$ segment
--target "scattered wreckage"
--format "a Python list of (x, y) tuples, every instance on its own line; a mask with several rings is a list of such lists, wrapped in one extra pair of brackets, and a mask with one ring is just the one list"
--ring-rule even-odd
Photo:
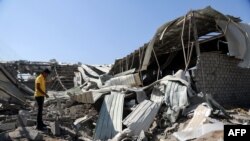
[[(0, 103), (0, 140), (24, 139), (33, 140), (103, 140), (120, 141), (135, 140), (139, 141), (154, 140), (178, 140), (182, 141), (189, 140), (223, 140), (223, 126), (227, 124), (249, 124), (250, 111), (238, 107), (247, 107), (250, 99), (248, 81), (237, 84), (242, 79), (249, 79), (250, 45), (250, 25), (240, 23), (240, 19), (222, 14), (210, 7), (199, 10), (189, 11), (186, 15), (169, 22), (159, 28), (150, 42), (124, 58), (116, 60), (113, 66), (94, 66), (82, 64), (72, 65), (65, 65), (45, 63), (34, 64), (26, 63), (25, 67), (14, 67), (15, 69), (20, 68), (33, 72), (39, 68), (46, 67), (54, 70), (50, 77), (56, 78), (50, 85), (49, 98), (45, 100), (45, 110), (43, 118), (49, 125), (48, 130), (42, 132), (35, 130), (36, 108), (32, 95), (32, 88), (17, 80), (10, 69), (15, 64), (1, 64), (0, 69)], [(226, 90), (228, 84), (230, 89)]]

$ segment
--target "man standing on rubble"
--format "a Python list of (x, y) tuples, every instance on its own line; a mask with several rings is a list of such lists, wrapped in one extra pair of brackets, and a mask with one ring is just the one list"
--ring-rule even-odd
[(38, 107), (37, 122), (37, 126), (35, 127), (39, 130), (43, 130), (47, 125), (44, 124), (42, 118), (43, 107), (44, 101), (44, 97), (48, 98), (49, 97), (46, 92), (46, 77), (50, 74), (50, 70), (48, 69), (46, 69), (36, 78), (35, 83), (35, 94), (34, 94)]

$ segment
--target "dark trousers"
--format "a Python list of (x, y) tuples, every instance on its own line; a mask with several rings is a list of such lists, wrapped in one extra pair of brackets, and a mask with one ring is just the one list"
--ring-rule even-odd
[(37, 102), (38, 107), (37, 120), (37, 127), (42, 127), (43, 125), (42, 114), (43, 110), (44, 98), (43, 96), (38, 96), (40, 97), (35, 97), (35, 98)]

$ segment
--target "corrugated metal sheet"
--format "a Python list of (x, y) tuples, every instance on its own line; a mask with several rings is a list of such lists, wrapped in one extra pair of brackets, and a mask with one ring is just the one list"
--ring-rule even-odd
[(134, 73), (136, 69), (134, 68), (129, 70), (128, 70), (124, 72), (122, 72), (118, 74), (115, 75), (115, 77), (123, 76), (126, 75)]
[(91, 81), (97, 83), (99, 83), (99, 80), (96, 78), (91, 77), (86, 75), (85, 70), (84, 68), (80, 67), (78, 67), (78, 71), (81, 73), (82, 77), (83, 78), (85, 82)]
[(133, 111), (123, 120), (123, 124), (127, 126), (130, 130), (131, 129), (134, 135), (139, 135), (142, 130), (145, 131), (147, 131), (151, 124), (152, 124), (153, 120), (157, 113), (160, 107), (160, 104), (158, 104), (149, 100), (145, 100), (138, 105), (137, 106), (134, 111)]
[(78, 87), (73, 89), (72, 89), (67, 92), (73, 100), (74, 100), (81, 103), (95, 103), (104, 93), (97, 92), (91, 91), (84, 91)]
[(0, 70), (0, 99), (4, 101), (8, 101), (10, 100), (12, 102), (17, 102), (21, 101), (25, 103), (26, 100), (22, 92), (8, 79), (4, 73)]
[(122, 131), (122, 122), (123, 110), (124, 98), (125, 96), (126, 95), (115, 92), (111, 92), (111, 95), (106, 95), (101, 109), (99, 118), (97, 122), (96, 130), (94, 138), (96, 140), (105, 140), (113, 138), (117, 133)]
[(81, 72), (74, 72), (75, 76), (73, 79), (74, 83), (74, 87), (80, 86), (82, 83), (82, 77)]
[(111, 78), (111, 79), (107, 81), (105, 85), (109, 86), (118, 85), (125, 85), (134, 86), (138, 86), (142, 85), (141, 79), (140, 78), (139, 73), (135, 73), (137, 74), (132, 74), (123, 76), (115, 77), (116, 78)]
[(109, 72), (111, 68), (108, 66), (94, 66), (95, 68), (101, 70), (103, 72), (108, 73)]
[(150, 100), (155, 102), (156, 103), (162, 104), (164, 99), (164, 97), (163, 93), (159, 90), (160, 89), (155, 87), (152, 92)]
[(140, 103), (147, 99), (148, 99), (148, 98), (144, 90), (139, 88), (129, 88), (125, 90), (129, 91), (137, 93), (136, 94), (136, 99), (138, 103)]
[(112, 91), (122, 91), (126, 89), (128, 89), (129, 86), (125, 85), (117, 85), (113, 86), (109, 86), (103, 87), (97, 90), (91, 90), (93, 91), (103, 93), (110, 93)]
[(180, 113), (181, 109), (183, 109), (187, 106), (189, 105), (187, 91), (188, 93), (188, 86), (187, 88), (188, 82), (185, 81), (187, 80), (182, 79), (183, 73), (183, 71), (179, 71), (173, 76), (167, 76), (162, 79), (160, 83), (160, 85), (161, 91), (165, 93), (164, 101), (168, 107), (167, 112), (165, 112), (164, 117), (165, 118), (169, 119), (172, 123), (176, 122), (177, 118)]
[(99, 76), (99, 74), (98, 74), (86, 65), (84, 65), (84, 64), (80, 66), (90, 75), (98, 78)]
[(80, 93), (80, 97), (79, 102), (86, 103), (94, 103), (104, 94), (102, 93), (95, 92), (89, 91), (85, 92), (84, 91), (81, 95)]

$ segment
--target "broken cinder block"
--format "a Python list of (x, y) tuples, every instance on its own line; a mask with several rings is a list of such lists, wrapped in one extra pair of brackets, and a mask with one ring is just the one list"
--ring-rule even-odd
[(59, 122), (57, 121), (53, 122), (50, 124), (52, 134), (56, 136), (59, 136), (61, 134), (60, 129)]

